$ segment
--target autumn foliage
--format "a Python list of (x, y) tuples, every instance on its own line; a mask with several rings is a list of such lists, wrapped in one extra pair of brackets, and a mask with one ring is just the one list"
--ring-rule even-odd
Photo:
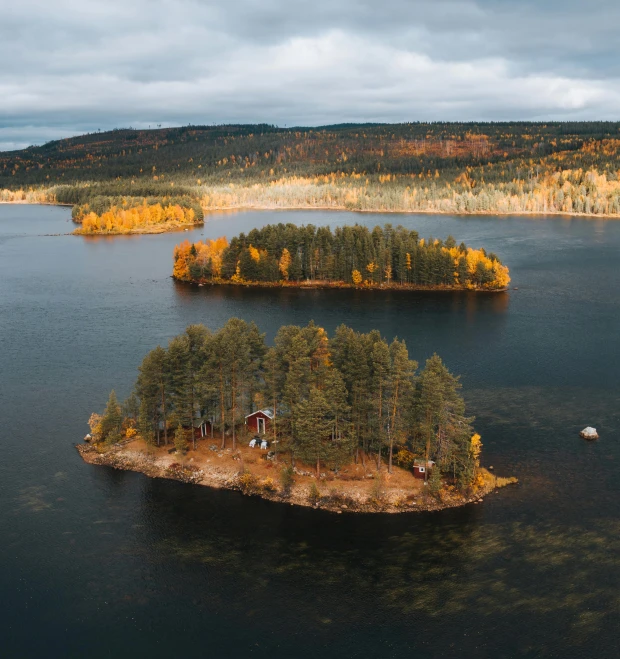
[(100, 215), (93, 212), (87, 213), (81, 220), (81, 226), (74, 231), (78, 234), (123, 234), (159, 228), (167, 229), (187, 225), (192, 225), (196, 223), (195, 213), (192, 208), (184, 208), (178, 205), (171, 205), (163, 206), (159, 203), (150, 205), (145, 204), (131, 208), (120, 208), (115, 206)]
[(281, 225), (268, 225), (236, 237), (228, 244), (225, 238), (192, 244), (186, 241), (175, 248), (173, 276), (179, 280), (289, 286), (312, 285), (370, 287), (437, 288), (483, 290), (503, 290), (510, 282), (509, 271), (494, 254), (489, 254), (483, 249), (474, 249), (463, 244), (459, 245), (450, 237), (445, 241), (420, 239), (417, 232), (389, 225), (371, 230), (360, 225), (340, 227), (333, 232), (327, 227)]
[(194, 243), (185, 241), (174, 248), (174, 261), (173, 276), (179, 280), (199, 279), (208, 277), (216, 279), (221, 276), (223, 254), (228, 246), (228, 241), (224, 236), (214, 240), (201, 241)]

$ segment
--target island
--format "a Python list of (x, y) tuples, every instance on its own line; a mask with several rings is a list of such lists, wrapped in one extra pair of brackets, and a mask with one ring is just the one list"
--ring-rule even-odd
[(276, 501), (340, 512), (399, 512), (443, 509), (477, 501), (496, 488), (517, 481), (513, 478), (499, 478), (480, 465), (482, 442), (473, 427), (474, 419), (466, 414), (459, 378), (450, 373), (437, 354), (428, 359), (422, 371), (410, 357), (405, 342), (395, 339), (389, 344), (376, 330), (363, 334), (341, 324), (330, 339), (325, 330), (312, 322), (304, 327), (289, 325), (280, 328), (271, 347), (254, 324), (233, 317), (215, 333), (202, 325), (191, 325), (165, 347), (158, 346), (144, 357), (132, 394), (121, 404), (112, 390), (103, 414), (91, 414), (86, 442), (76, 447), (86, 462), (194, 484), (230, 489)]
[(151, 199), (131, 200), (126, 198), (119, 201), (118, 205), (112, 200), (98, 200), (73, 207), (72, 220), (80, 225), (73, 233), (77, 235), (104, 235), (145, 233), (150, 234), (194, 227), (203, 224), (203, 210), (190, 200), (178, 202), (173, 199)]
[(230, 243), (224, 238), (193, 243), (186, 241), (174, 248), (173, 277), (178, 280), (201, 284), (226, 284), (271, 287), (362, 288), (412, 290), (465, 290), (494, 292), (505, 291), (510, 281), (509, 271), (495, 254), (456, 243), (451, 235), (445, 240), (420, 238), (417, 232), (388, 224), (372, 229), (359, 225), (332, 228), (310, 225), (279, 224), (265, 226), (233, 238)]

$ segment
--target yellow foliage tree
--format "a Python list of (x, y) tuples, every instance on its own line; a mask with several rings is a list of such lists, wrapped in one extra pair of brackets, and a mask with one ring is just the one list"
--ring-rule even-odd
[(240, 262), (237, 262), (235, 273), (231, 278), (230, 277), (231, 282), (238, 283), (242, 283), (244, 280), (241, 274)]
[(190, 278), (189, 264), (191, 247), (193, 246), (187, 240), (174, 248), (174, 258), (173, 277), (182, 280), (186, 280)]
[(476, 467), (480, 466), (479, 465), (479, 460), (482, 448), (481, 436), (477, 432), (471, 437), (470, 444), (470, 452), (471, 456), (475, 463)]
[(94, 442), (98, 442), (101, 438), (102, 426), (101, 424), (102, 420), (102, 415), (96, 413), (92, 413), (90, 417), (88, 423), (90, 429), (90, 433), (92, 437)]
[(353, 270), (352, 273), (352, 279), (354, 286), (358, 286), (362, 283), (363, 279), (362, 275), (361, 274), (358, 270)]
[(281, 273), (284, 280), (288, 281), (289, 277), (289, 270), (292, 260), (290, 253), (288, 249), (284, 248), (281, 257), (279, 261), (279, 268)]

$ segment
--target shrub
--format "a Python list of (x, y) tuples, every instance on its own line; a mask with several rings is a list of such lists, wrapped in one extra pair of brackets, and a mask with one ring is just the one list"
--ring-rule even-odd
[(174, 442), (175, 448), (177, 452), (181, 453), (186, 451), (188, 447), (188, 443), (186, 437), (186, 432), (179, 423), (179, 425), (175, 432), (174, 438)]
[(396, 465), (402, 468), (406, 469), (410, 469), (413, 465), (415, 455), (411, 452), (406, 449), (400, 448), (394, 457), (394, 461)]
[(309, 487), (308, 492), (308, 498), (309, 502), (313, 505), (317, 505), (321, 498), (321, 496), (316, 483), (312, 482)]
[(385, 490), (385, 484), (383, 474), (379, 472), (375, 476), (372, 484), (370, 496), (371, 501), (375, 503), (379, 503), (383, 502), (386, 493)]
[(434, 496), (438, 496), (440, 494), (442, 487), (441, 475), (439, 467), (435, 466), (432, 470), (428, 483), (429, 492)]
[(254, 494), (258, 493), (260, 488), (258, 478), (253, 474), (247, 471), (246, 471), (238, 476), (237, 481), (237, 486), (242, 493), (247, 494)]
[(120, 442), (122, 438), (119, 429), (114, 429), (110, 431), (105, 440), (105, 444), (108, 446), (111, 446)]
[(289, 496), (293, 485), (295, 481), (294, 476), (294, 471), (292, 465), (288, 465), (283, 467), (280, 473), (280, 481), (282, 492), (285, 496)]
[(260, 484), (260, 489), (262, 492), (269, 493), (277, 492), (278, 489), (276, 483), (273, 478), (267, 476)]

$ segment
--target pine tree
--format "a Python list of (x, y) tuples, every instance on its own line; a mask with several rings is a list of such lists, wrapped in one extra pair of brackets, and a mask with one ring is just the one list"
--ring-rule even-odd
[(157, 429), (157, 441), (159, 446), (160, 426), (163, 427), (165, 445), (168, 444), (167, 424), (169, 411), (168, 398), (170, 378), (166, 351), (159, 346), (146, 355), (139, 369), (139, 374), (136, 384), (136, 392), (141, 401), (146, 403), (153, 416), (154, 425)]
[(320, 463), (327, 460), (332, 456), (331, 445), (331, 432), (333, 425), (329, 419), (330, 407), (323, 392), (313, 387), (309, 393), (308, 398), (298, 403), (293, 410), (293, 444), (296, 455), (304, 461), (316, 464), (316, 476), (320, 478)]
[(461, 385), (458, 379), (450, 373), (436, 353), (428, 359), (418, 381), (415, 394), (414, 415), (414, 440), (416, 444), (414, 450), (423, 450), (426, 460), (435, 459), (438, 470), (451, 471), (462, 487), (466, 487), (473, 479), (475, 459), (471, 457), (471, 438), (473, 434), (472, 424), (473, 418), (465, 416), (465, 403), (459, 392)]
[(390, 426), (391, 430), (389, 442), (388, 471), (392, 474), (393, 460), (393, 449), (395, 436), (400, 439), (406, 435), (405, 427), (406, 417), (403, 412), (413, 391), (414, 375), (417, 368), (417, 363), (409, 359), (408, 351), (405, 342), (395, 339), (390, 346), (391, 366), (391, 375)]
[(111, 390), (105, 410), (101, 420), (101, 439), (105, 441), (112, 434), (120, 440), (120, 431), (123, 418), (122, 416), (121, 407), (119, 403), (114, 390)]
[(373, 415), (376, 420), (375, 430), (376, 434), (377, 470), (381, 470), (381, 459), (386, 429), (386, 422), (389, 412), (387, 403), (390, 385), (390, 377), (391, 363), (389, 347), (385, 340), (379, 339), (374, 343), (371, 356), (372, 362), (372, 387)]

